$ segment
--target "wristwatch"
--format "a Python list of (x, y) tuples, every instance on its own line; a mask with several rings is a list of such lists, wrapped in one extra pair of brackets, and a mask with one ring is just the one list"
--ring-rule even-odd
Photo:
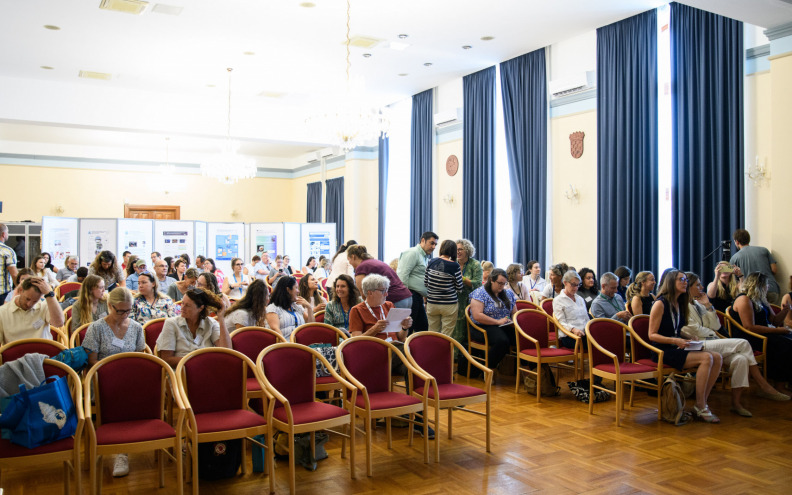
[(54, 297), (55, 295), (54, 291), (51, 291), (43, 296), (46, 298)]

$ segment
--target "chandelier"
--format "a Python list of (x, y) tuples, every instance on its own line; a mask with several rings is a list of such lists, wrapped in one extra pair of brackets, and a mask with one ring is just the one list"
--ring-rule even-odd
[(230, 131), (231, 127), (231, 76), (232, 68), (228, 68), (228, 78), (227, 135), (222, 149), (220, 153), (211, 157), (205, 161), (201, 163), (201, 173), (203, 176), (215, 179), (224, 184), (233, 184), (242, 179), (248, 179), (256, 176), (257, 170), (255, 160), (241, 156), (237, 153), (239, 144), (231, 139)]
[(390, 125), (390, 119), (386, 111), (369, 104), (364, 100), (365, 90), (365, 85), (361, 77), (350, 78), (351, 63), (350, 58), (350, 0), (347, 0), (346, 23), (346, 85), (345, 90), (342, 94), (332, 98), (335, 104), (324, 112), (306, 119), (306, 124), (317, 132), (328, 134), (326, 138), (345, 152), (378, 138), (387, 136)]

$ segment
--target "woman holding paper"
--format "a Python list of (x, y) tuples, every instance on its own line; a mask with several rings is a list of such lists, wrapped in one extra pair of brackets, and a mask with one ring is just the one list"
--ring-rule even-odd
[[(697, 418), (709, 423), (720, 423), (719, 418), (708, 409), (707, 401), (710, 393), (719, 375), (722, 363), (722, 356), (718, 352), (689, 350), (691, 341), (681, 337), (681, 329), (688, 322), (689, 310), (688, 281), (684, 272), (677, 270), (670, 270), (665, 277), (657, 298), (650, 311), (649, 330), (649, 338), (663, 353), (663, 362), (681, 371), (690, 368), (696, 368), (696, 403), (693, 410)], [(658, 361), (658, 354), (653, 352), (652, 359)]]
[(386, 299), (390, 283), (387, 277), (375, 274), (370, 274), (364, 278), (361, 284), (365, 301), (351, 308), (349, 318), (349, 331), (352, 336), (374, 336), (384, 339), (390, 338), (395, 341), (403, 342), (407, 335), (407, 330), (412, 324), (412, 320), (409, 316), (401, 321), (395, 332), (385, 333), (389, 323), (387, 315), (395, 306)]
[[(496, 368), (511, 346), (515, 345), (516, 336), (512, 321), (512, 317), (516, 311), (516, 298), (513, 292), (504, 290), (509, 281), (504, 269), (497, 268), (492, 271), (487, 282), (470, 294), (470, 311), (472, 320), (487, 333), (489, 345), (489, 357), (487, 367)], [(471, 337), (478, 342), (483, 342), (483, 336), (478, 332), (471, 332)]]

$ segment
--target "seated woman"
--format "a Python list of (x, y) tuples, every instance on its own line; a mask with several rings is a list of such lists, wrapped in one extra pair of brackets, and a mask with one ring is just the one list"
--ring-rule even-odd
[(547, 284), (547, 281), (541, 277), (541, 266), (537, 260), (530, 260), (526, 266), (526, 273), (528, 276), (527, 282), (524, 278), (523, 282), (528, 286), (529, 291), (537, 291), (542, 292)]
[(60, 270), (52, 263), (52, 259), (50, 253), (44, 252), (42, 252), (41, 255), (44, 256), (46, 262), (45, 264), (45, 268), (50, 270), (52, 273), (57, 274)]
[[(585, 350), (587, 344), (585, 333), (586, 324), (589, 322), (589, 317), (584, 300), (578, 293), (581, 282), (581, 277), (573, 270), (569, 270), (563, 275), (562, 282), (565, 288), (553, 300), (553, 316), (566, 331), (581, 338), (581, 344)], [(567, 348), (575, 348), (575, 338), (568, 336), (562, 336), (558, 335), (560, 345)]]
[(180, 257), (174, 260), (174, 269), (173, 273), (168, 276), (178, 281), (183, 281), (186, 271), (188, 267), (188, 262), (183, 258)]
[[(486, 332), (489, 345), (489, 358), (487, 366), (492, 369), (496, 368), (502, 359), (508, 352), (510, 347), (516, 344), (515, 331), (511, 319), (516, 310), (516, 299), (513, 293), (504, 289), (508, 282), (506, 272), (500, 268), (492, 270), (489, 280), (470, 294), (470, 311), (472, 320)], [(478, 332), (472, 331), (471, 338), (478, 342), (483, 342), (483, 336)]]
[(720, 322), (713, 305), (710, 301), (699, 278), (696, 274), (689, 272), (685, 274), (688, 280), (688, 294), (690, 302), (690, 307), (687, 325), (682, 328), (681, 333), (682, 338), (703, 341), (703, 350), (717, 352), (722, 355), (724, 365), (728, 366), (731, 374), (732, 405), (731, 412), (746, 417), (752, 417), (751, 413), (741, 405), (741, 397), (743, 390), (749, 388), (749, 374), (760, 387), (759, 396), (781, 400), (789, 400), (788, 396), (777, 391), (763, 377), (755, 359), (751, 346), (745, 339), (737, 338), (719, 338), (718, 333), (721, 328)]
[(628, 288), (631, 282), (632, 276), (632, 271), (629, 267), (625, 266), (620, 266), (613, 272), (619, 279), (618, 285), (617, 292), (625, 301), (629, 301), (626, 294)]
[(506, 271), (508, 282), (506, 290), (508, 290), (512, 292), (518, 300), (530, 300), (529, 288), (523, 282), (524, 276), (522, 266), (516, 263), (514, 263), (507, 266)]
[(142, 325), (152, 319), (176, 317), (174, 300), (169, 297), (159, 292), (157, 280), (155, 276), (149, 273), (140, 273), (138, 280), (138, 295), (133, 302), (133, 312), (130, 317)]
[(98, 275), (105, 281), (105, 288), (111, 290), (117, 286), (125, 287), (125, 282), (126, 278), (122, 271), (118, 265), (115, 255), (110, 251), (105, 250), (99, 253), (89, 267), (88, 271), (89, 275)]
[(298, 285), (300, 296), (311, 304), (312, 309), (310, 310), (314, 313), (325, 310), (327, 303), (326, 299), (320, 294), (318, 281), (313, 274), (305, 274), (300, 280)]
[(167, 294), (173, 301), (179, 301), (183, 298), (183, 294), (187, 292), (189, 289), (194, 288), (195, 285), (199, 276), (198, 270), (194, 268), (188, 268), (182, 281), (176, 282), (169, 286)]
[[(709, 423), (720, 423), (719, 418), (711, 412), (707, 404), (709, 395), (718, 378), (723, 360), (719, 353), (705, 350), (699, 351), (686, 351), (690, 341), (681, 336), (681, 329), (688, 321), (689, 309), (688, 282), (684, 272), (672, 270), (665, 278), (657, 299), (650, 312), (649, 329), (649, 340), (655, 343), (658, 348), (664, 351), (663, 363), (680, 370), (696, 367), (696, 402), (693, 413), (700, 419)], [(660, 355), (653, 353), (651, 358), (657, 362)]]
[(94, 275), (88, 275), (84, 280), (80, 288), (78, 299), (72, 307), (72, 314), (69, 332), (71, 333), (81, 326), (103, 318), (108, 315), (108, 305), (105, 294), (105, 282), (101, 277)]
[(493, 262), (488, 261), (481, 262), (482, 272), (482, 284), (486, 284), (492, 271), (494, 268)]
[(582, 278), (581, 285), (578, 290), (578, 296), (582, 297), (586, 305), (587, 312), (590, 309), (593, 302), (599, 294), (599, 287), (594, 270), (585, 267), (580, 270), (579, 275)]
[(283, 255), (283, 260), (284, 272), (288, 275), (293, 275), (295, 270), (291, 267), (290, 262), (290, 257), (287, 255)]
[(269, 285), (274, 289), (279, 279), (283, 277), (288, 276), (285, 272), (283, 262), (283, 258), (281, 255), (277, 255), (273, 264), (267, 276), (266, 280)]
[(562, 262), (551, 266), (549, 269), (549, 282), (545, 287), (541, 294), (541, 299), (554, 298), (558, 296), (564, 289), (563, 280), (564, 275), (569, 269), (567, 264)]
[(242, 273), (244, 263), (241, 258), (232, 258), (231, 263), (233, 272), (222, 281), (222, 292), (230, 298), (233, 299), (241, 299), (244, 295), (251, 281), (250, 277)]
[(718, 263), (715, 269), (715, 279), (707, 286), (707, 295), (717, 311), (725, 312), (728, 307), (732, 305), (735, 298), (739, 295), (740, 291), (739, 279), (742, 275), (738, 266), (723, 261)]
[[(787, 304), (780, 313), (774, 314), (766, 298), (769, 287), (768, 277), (760, 272), (754, 272), (747, 275), (743, 281), (741, 292), (734, 301), (732, 314), (740, 325), (750, 331), (765, 336), (767, 340), (767, 370), (768, 378), (776, 381), (776, 385), (780, 382), (787, 382), (787, 389), (792, 389), (792, 330), (784, 326), (784, 321), (792, 308)], [(735, 328), (732, 332), (732, 336), (744, 338), (750, 342), (754, 348), (757, 339), (746, 334)]]
[[(87, 330), (82, 345), (89, 352), (88, 363), (92, 366), (106, 357), (123, 352), (142, 352), (145, 348), (145, 336), (141, 325), (128, 317), (132, 309), (132, 293), (127, 289), (120, 286), (111, 291), (108, 297), (109, 314), (103, 318), (93, 322)], [(114, 460), (113, 477), (125, 477), (129, 472), (128, 454), (118, 454)], [(129, 378), (134, 381), (134, 376)]]
[(319, 264), (314, 272), (314, 276), (318, 279), (329, 278), (331, 271), (331, 265), (330, 260), (324, 258)]
[(33, 258), (33, 260), (29, 268), (33, 272), (33, 276), (42, 278), (53, 290), (59, 283), (54, 273), (50, 269), (46, 268), (46, 258), (42, 253)]
[(648, 271), (644, 271), (638, 273), (633, 284), (630, 285), (627, 291), (628, 310), (633, 315), (646, 314), (650, 314), (652, 306), (655, 300), (655, 296), (650, 292), (655, 288), (656, 282), (654, 275)]
[(225, 321), (226, 328), (232, 331), (239, 328), (250, 326), (258, 326), (268, 328), (266, 317), (266, 309), (269, 302), (269, 292), (267, 287), (263, 280), (254, 280), (250, 285), (244, 296), (230, 307), (226, 312)]
[(348, 274), (343, 274), (335, 279), (333, 286), (333, 293), (332, 300), (326, 305), (324, 319), (324, 323), (328, 324), (340, 329), (349, 336), (349, 322), (350, 312), (353, 307), (361, 302), (360, 293), (354, 282)]
[(281, 276), (273, 290), (270, 304), (266, 307), (267, 313), (266, 317), (269, 328), (281, 332), (285, 339), (289, 340), (291, 333), (299, 326), (314, 320), (311, 304), (299, 295), (298, 281), (293, 276)]
[(226, 307), (230, 307), (231, 304), (229, 298), (221, 292), (217, 280), (213, 274), (207, 271), (205, 271), (199, 275), (196, 281), (196, 288), (209, 291), (221, 298), (221, 299)]
[(205, 272), (211, 273), (216, 279), (218, 287), (222, 287), (224, 280), (224, 275), (222, 271), (216, 268), (215, 260), (211, 258), (206, 258), (203, 267)]
[[(199, 289), (191, 289), (184, 296), (182, 303), (181, 316), (166, 319), (161, 333), (157, 340), (157, 345), (161, 358), (175, 368), (183, 357), (193, 351), (202, 348), (211, 346), (232, 348), (230, 336), (226, 328), (224, 316), (227, 308), (219, 296), (211, 292)], [(208, 316), (211, 308), (217, 312), (217, 320)]]
[(307, 274), (312, 273), (314, 272), (317, 266), (317, 261), (315, 257), (314, 256), (310, 256), (306, 262), (306, 264), (302, 267), (301, 271), (303, 274)]
[[(359, 336), (372, 336), (399, 343), (403, 342), (407, 336), (407, 330), (412, 324), (412, 318), (408, 317), (400, 322), (400, 329), (396, 332), (386, 333), (384, 329), (388, 326), (387, 315), (394, 307), (392, 302), (386, 300), (386, 296), (390, 283), (387, 277), (375, 274), (370, 274), (364, 278), (362, 284), (364, 297), (364, 301), (351, 308), (349, 315), (349, 330), (352, 337)], [(392, 367), (400, 365), (402, 363), (392, 363)], [(402, 346), (397, 346), (401, 350)]]

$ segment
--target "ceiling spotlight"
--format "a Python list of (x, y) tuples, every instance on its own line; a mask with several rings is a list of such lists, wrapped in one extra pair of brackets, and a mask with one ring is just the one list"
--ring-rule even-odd
[(54, 68), (50, 66), (46, 66), (42, 65), (44, 66), (40, 66), (41, 69), (48, 70), (53, 70)]
[(242, 53), (244, 54), (243, 55), (251, 56), (255, 55), (255, 52), (251, 51), (246, 51)]
[(370, 53), (364, 53), (363, 56), (365, 58), (369, 58), (373, 55)]
[(468, 50), (472, 48), (472, 46), (470, 45), (465, 45), (461, 47), (463, 48), (461, 49)]
[(52, 25), (44, 25), (43, 27), (46, 29), (56, 31), (62, 29), (58, 26)]
[(316, 6), (316, 4), (312, 2), (303, 2), (299, 4), (301, 7), (308, 8), (312, 8)]
[(206, 84), (206, 87), (209, 88), (214, 88), (217, 86), (214, 84)]
[(398, 37), (400, 39), (404, 39), (408, 38), (408, 35), (406, 34), (399, 34)]
[(403, 77), (409, 76), (408, 75), (408, 73), (399, 73), (398, 76)]
[(490, 41), (494, 39), (494, 36), (484, 36), (480, 38), (483, 41)]
[(427, 62), (427, 63), (422, 64), (427, 67), (429, 67), (433, 65), (431, 62)]

